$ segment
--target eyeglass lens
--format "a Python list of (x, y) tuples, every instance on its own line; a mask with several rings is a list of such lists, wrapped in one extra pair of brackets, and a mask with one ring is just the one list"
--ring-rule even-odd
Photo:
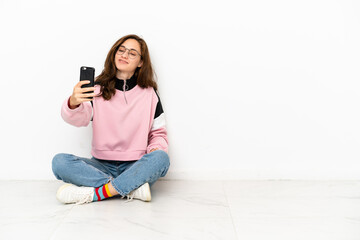
[[(131, 49), (129, 50), (129, 54), (128, 54), (130, 58), (135, 58), (138, 54), (135, 50)], [(124, 48), (126, 47), (120, 46), (118, 52), (119, 50), (120, 55), (123, 55), (126, 51), (128, 49)]]

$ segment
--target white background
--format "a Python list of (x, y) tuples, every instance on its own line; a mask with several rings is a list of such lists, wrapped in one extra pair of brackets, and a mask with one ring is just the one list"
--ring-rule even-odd
[(140, 35), (147, 42), (158, 79), (160, 96), (166, 116), (169, 140), (170, 170), (165, 178), (172, 179), (360, 179), (359, 122), (360, 5), (359, 1), (327, 0), (269, 1), (265, 0), (241, 1), (118, 1), (38, 1), (0, 1), (0, 63), (1, 75), (0, 160), (0, 179), (55, 179), (51, 169), (52, 157), (60, 151), (90, 158), (92, 126), (77, 128), (65, 123), (60, 115), (61, 104), (72, 92), (73, 87), (79, 80), (80, 65), (96, 67), (96, 75), (100, 74), (107, 54), (111, 47), (120, 37), (132, 33)]

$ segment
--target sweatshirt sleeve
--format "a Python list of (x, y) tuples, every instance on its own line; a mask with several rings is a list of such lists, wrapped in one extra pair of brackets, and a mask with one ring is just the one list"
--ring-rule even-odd
[(85, 102), (81, 103), (78, 107), (74, 109), (70, 109), (69, 104), (70, 97), (63, 102), (61, 110), (61, 115), (65, 122), (77, 127), (86, 126), (89, 124), (92, 116), (92, 108), (90, 102)]
[(167, 131), (165, 123), (165, 117), (163, 109), (161, 103), (160, 99), (156, 92), (155, 92), (157, 96), (158, 100), (154, 116), (152, 127), (149, 133), (148, 142), (147, 153), (149, 153), (151, 149), (156, 148), (163, 151), (168, 152), (168, 142)]

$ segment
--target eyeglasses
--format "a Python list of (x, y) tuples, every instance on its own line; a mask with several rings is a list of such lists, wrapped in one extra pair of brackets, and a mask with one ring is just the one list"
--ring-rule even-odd
[(140, 52), (139, 54), (137, 50), (133, 49), (129, 49), (123, 46), (120, 46), (117, 52), (117, 54), (122, 55), (128, 50), (128, 55), (130, 59), (134, 59), (135, 58), (139, 55), (141, 56)]

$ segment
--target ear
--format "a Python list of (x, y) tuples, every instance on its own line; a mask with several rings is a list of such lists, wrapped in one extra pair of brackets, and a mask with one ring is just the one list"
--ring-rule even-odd
[(142, 67), (143, 63), (142, 59), (138, 65), (138, 67)]

